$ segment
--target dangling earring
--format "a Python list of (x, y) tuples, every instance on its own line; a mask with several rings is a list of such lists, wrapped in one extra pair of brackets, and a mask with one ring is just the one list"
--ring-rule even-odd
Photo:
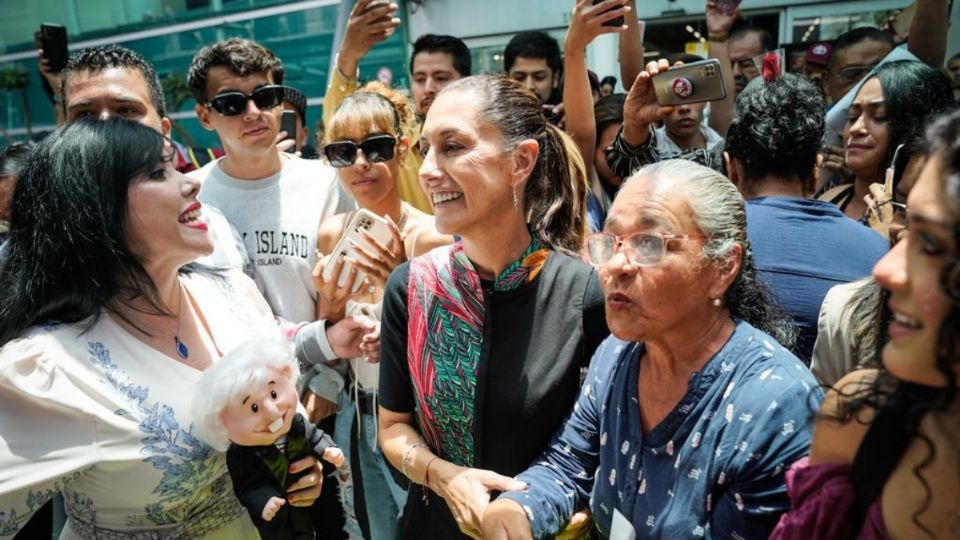
[(514, 184), (511, 189), (512, 195), (512, 199), (513, 205), (515, 209), (519, 210), (519, 202), (517, 193), (516, 188), (516, 184)]
[(716, 307), (720, 307), (722, 303), (722, 301), (720, 298), (716, 298), (711, 301), (712, 305)]

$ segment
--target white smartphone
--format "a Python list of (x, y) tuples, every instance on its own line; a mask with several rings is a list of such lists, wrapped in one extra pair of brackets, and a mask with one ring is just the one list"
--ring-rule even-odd
[[(362, 232), (367, 231), (382, 244), (390, 248), (392, 243), (392, 237), (388, 223), (385, 219), (365, 209), (360, 209), (354, 215), (334, 249), (321, 274), (324, 280), (329, 280), (333, 278), (333, 274), (337, 261), (343, 257), (348, 256), (353, 259), (362, 259), (351, 240), (369, 252), (374, 252), (374, 249)], [(349, 261), (345, 261), (338, 280), (338, 286), (342, 287), (346, 286), (349, 273), (352, 265)], [(358, 269), (351, 291), (355, 293), (359, 290), (366, 276), (365, 272)]]

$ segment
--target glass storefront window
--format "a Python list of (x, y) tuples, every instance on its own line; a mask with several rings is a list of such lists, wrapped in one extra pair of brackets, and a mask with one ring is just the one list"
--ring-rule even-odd
[(833, 2), (827, 11), (819, 6), (808, 6), (792, 7), (787, 9), (788, 28), (792, 42), (812, 44), (818, 41), (834, 40), (842, 34), (852, 29), (865, 26), (884, 27), (889, 18), (911, 3), (911, 0), (871, 0), (852, 2)]
[[(173, 136), (185, 144), (200, 146), (219, 146), (216, 134), (201, 127), (193, 111), (196, 103), (185, 90), (186, 76), (190, 61), (197, 50), (210, 43), (235, 36), (254, 39), (272, 50), (283, 60), (286, 74), (285, 83), (302, 91), (308, 97), (307, 126), (313, 135), (316, 122), (321, 118), (322, 100), (326, 87), (338, 14), (337, 2), (311, 2), (324, 5), (274, 14), (265, 14), (258, 8), (278, 2), (263, 0), (222, 0), (223, 8), (241, 5), (246, 8), (255, 7), (251, 18), (235, 17), (230, 23), (214, 25), (182, 24), (168, 26), (169, 32), (158, 31), (149, 37), (114, 41), (142, 54), (152, 63), (162, 79), (176, 74), (180, 80), (179, 92), (167, 92), (168, 114), (176, 125)], [(393, 85), (399, 88), (408, 88), (406, 36), (402, 28), (385, 42), (374, 48), (361, 63), (361, 78), (367, 80), (375, 78), (379, 69), (385, 67), (393, 73)], [(3, 83), (3, 69), (16, 69), (25, 74), (28, 84), (26, 91), (33, 134), (52, 129), (55, 121), (52, 107), (42, 89), (35, 57), (0, 64), (0, 89)], [(26, 116), (19, 93), (0, 90), (0, 146), (26, 137)]]

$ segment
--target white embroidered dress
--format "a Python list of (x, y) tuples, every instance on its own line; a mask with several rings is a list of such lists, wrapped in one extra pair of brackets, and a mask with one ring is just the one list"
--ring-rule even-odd
[[(259, 535), (234, 495), (223, 455), (197, 439), (190, 409), (193, 388), (201, 373), (159, 352), (133, 337), (106, 314), (87, 332), (82, 324), (37, 326), (0, 349), (0, 538), (9, 538), (57, 491), (63, 491), (69, 520), (60, 538), (150, 539), (256, 539)], [(217, 347), (224, 354), (243, 341), (258, 335), (277, 337), (279, 332), (270, 311), (251, 280), (237, 271), (227, 271), (223, 280), (197, 275), (182, 278), (192, 300), (205, 317)]]

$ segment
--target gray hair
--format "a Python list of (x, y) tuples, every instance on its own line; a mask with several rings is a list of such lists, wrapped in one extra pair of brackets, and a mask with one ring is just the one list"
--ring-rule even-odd
[(734, 247), (740, 244), (742, 251), (738, 275), (725, 293), (724, 301), (732, 315), (769, 334), (785, 347), (790, 349), (795, 343), (797, 332), (792, 320), (772, 294), (757, 278), (752, 252), (747, 236), (745, 203), (742, 196), (733, 183), (719, 172), (689, 160), (675, 158), (645, 166), (634, 173), (627, 181), (640, 177), (660, 178), (672, 182), (680, 189), (692, 211), (694, 222), (707, 239), (702, 250), (703, 256), (722, 264), (734, 255)]
[(295, 385), (300, 374), (299, 366), (293, 354), (293, 347), (288, 343), (275, 338), (258, 337), (242, 343), (204, 371), (194, 389), (191, 411), (197, 430), (197, 437), (219, 451), (226, 451), (230, 443), (219, 415), (227, 404), (243, 395), (253, 388), (267, 385), (269, 375), (266, 368), (284, 369), (289, 367), (291, 380)]
[(731, 181), (717, 171), (689, 160), (675, 159), (651, 164), (637, 171), (631, 178), (642, 176), (669, 179), (681, 188), (692, 211), (696, 225), (709, 238), (703, 248), (703, 254), (710, 259), (721, 261), (729, 257), (735, 245), (741, 245), (745, 254), (747, 250), (745, 203), (742, 196)]

